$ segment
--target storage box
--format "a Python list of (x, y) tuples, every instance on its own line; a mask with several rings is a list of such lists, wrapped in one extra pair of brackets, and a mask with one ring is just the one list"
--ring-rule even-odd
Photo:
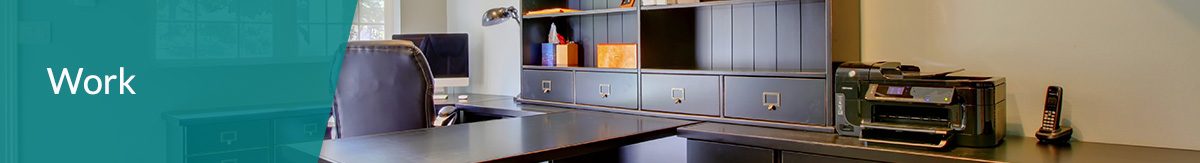
[(555, 56), (555, 66), (562, 67), (575, 67), (579, 66), (578, 61), (579, 60), (578, 53), (578, 45), (574, 43), (569, 43), (567, 44), (560, 44), (556, 45)]
[(541, 46), (541, 65), (544, 66), (555, 66), (556, 62), (556, 44), (552, 43), (542, 43)]
[(637, 52), (637, 44), (598, 44), (597, 49), (597, 67), (602, 68), (636, 68), (637, 66), (636, 58)]

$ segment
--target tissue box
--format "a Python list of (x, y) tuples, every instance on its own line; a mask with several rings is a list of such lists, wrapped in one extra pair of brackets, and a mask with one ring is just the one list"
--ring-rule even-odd
[(636, 60), (637, 48), (637, 44), (598, 44), (597, 49), (597, 67), (604, 68), (636, 68), (637, 64)]
[(574, 43), (569, 43), (567, 44), (560, 44), (556, 45), (555, 56), (555, 66), (564, 67), (575, 67), (579, 66), (578, 63), (579, 58), (578, 57), (578, 45)]

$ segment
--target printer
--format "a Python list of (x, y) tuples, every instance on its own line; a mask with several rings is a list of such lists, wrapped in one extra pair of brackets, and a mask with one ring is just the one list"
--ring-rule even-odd
[(858, 137), (864, 143), (880, 143), (935, 148), (941, 148), (953, 145), (971, 147), (990, 147), (998, 145), (1005, 136), (1005, 107), (1005, 79), (1001, 77), (949, 76), (949, 74), (963, 70), (932, 74), (921, 74), (919, 66), (903, 65), (898, 62), (877, 62), (873, 63), (847, 62), (841, 64), (836, 70), (834, 85), (835, 129), (841, 135)]

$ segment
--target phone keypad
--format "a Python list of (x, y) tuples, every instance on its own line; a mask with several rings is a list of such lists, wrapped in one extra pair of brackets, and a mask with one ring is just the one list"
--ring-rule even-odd
[(1054, 122), (1057, 117), (1057, 113), (1053, 111), (1044, 111), (1042, 130), (1053, 130), (1054, 126)]

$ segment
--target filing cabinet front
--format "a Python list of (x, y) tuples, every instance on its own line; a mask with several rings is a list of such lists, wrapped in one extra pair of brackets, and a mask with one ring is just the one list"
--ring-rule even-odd
[(755, 77), (738, 77), (726, 76), (725, 81), (725, 116), (728, 117), (804, 124), (817, 125), (826, 125), (829, 114), (826, 109), (824, 99), (824, 80), (818, 79), (767, 78)]
[(720, 101), (720, 78), (716, 76), (686, 75), (674, 75), (644, 74), (642, 77), (643, 89), (641, 93), (641, 98), (642, 106), (644, 110), (715, 116), (719, 116), (721, 104)]
[(271, 120), (257, 120), (255, 121), (234, 122), (228, 123), (199, 125), (186, 128), (188, 155), (193, 155), (240, 150), (263, 147), (269, 147), (272, 142)]
[(189, 157), (186, 162), (193, 163), (267, 163), (271, 162), (270, 151), (269, 149), (264, 147), (265, 148), (261, 148), (250, 150), (229, 152), (212, 154)]
[(582, 104), (616, 107), (632, 109), (637, 108), (637, 75), (629, 73), (613, 73), (591, 72), (576, 72), (576, 80), (575, 95), (577, 103)]
[(521, 97), (525, 99), (530, 99), (552, 101), (570, 103), (574, 103), (574, 87), (573, 72), (567, 71), (553, 71), (531, 70), (524, 70), (522, 77), (522, 92)]
[(275, 140), (277, 144), (285, 144), (309, 141), (321, 140), (324, 136), (327, 125), (327, 123), (323, 123), (329, 120), (329, 115), (310, 115), (308, 116), (293, 117), (274, 120)]

